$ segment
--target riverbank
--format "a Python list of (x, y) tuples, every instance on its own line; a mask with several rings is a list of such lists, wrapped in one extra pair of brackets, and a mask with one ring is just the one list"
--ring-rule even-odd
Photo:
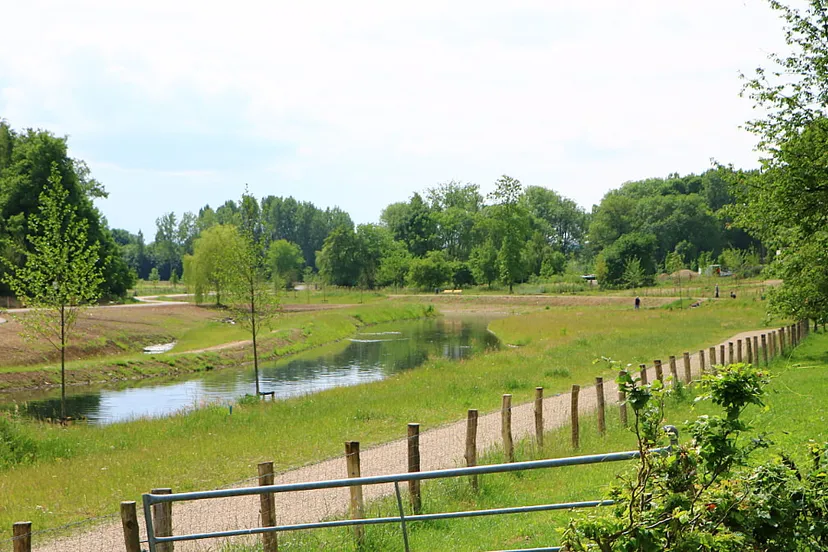
[(495, 321), (492, 325), (505, 341), (521, 345), (459, 361), (430, 360), (421, 367), (375, 383), (335, 389), (282, 401), (238, 405), (230, 415), (227, 408), (211, 407), (159, 420), (142, 420), (97, 428), (80, 425), (66, 428), (13, 420), (8, 422), (9, 441), (21, 443), (19, 459), (0, 469), (0, 492), (6, 498), (0, 505), (0, 531), (7, 532), (13, 521), (31, 518), (39, 529), (115, 512), (120, 501), (137, 499), (150, 488), (166, 486), (179, 490), (214, 488), (255, 475), (256, 462), (274, 460), (277, 472), (340, 455), (344, 440), (359, 440), (364, 447), (400, 438), (409, 422), (419, 422), (423, 431), (463, 418), (469, 407), (485, 412), (497, 410), (503, 393), (512, 393), (514, 405), (531, 399), (535, 386), (543, 386), (549, 396), (566, 390), (574, 383), (585, 384), (602, 374), (610, 376), (604, 363), (594, 364), (594, 359), (605, 356), (629, 363), (646, 362), (685, 350), (692, 351), (746, 329), (760, 327), (764, 317), (764, 304), (758, 301), (706, 302), (701, 308), (681, 311), (659, 309), (635, 311), (600, 307), (576, 307), (545, 310)]
[[(166, 378), (242, 365), (252, 362), (252, 350), (248, 345), (250, 336), (242, 327), (226, 323), (222, 311), (184, 305), (172, 307), (159, 306), (123, 311), (88, 311), (81, 327), (81, 339), (87, 340), (74, 348), (70, 357), (80, 358), (66, 363), (66, 384), (71, 386), (130, 381), (152, 378)], [(432, 306), (415, 303), (384, 302), (364, 305), (312, 311), (300, 310), (284, 313), (272, 321), (268, 332), (259, 338), (260, 361), (267, 362), (336, 342), (350, 336), (362, 326), (397, 320), (408, 320), (436, 314)], [(0, 391), (43, 389), (60, 386), (60, 368), (55, 362), (8, 365), (10, 358), (38, 358), (29, 350), (28, 356), (9, 354), (0, 365)], [(167, 353), (146, 355), (141, 352), (146, 345), (176, 341), (176, 346)], [(8, 323), (7, 336), (19, 328)], [(16, 347), (10, 340), (4, 341), (4, 349)]]

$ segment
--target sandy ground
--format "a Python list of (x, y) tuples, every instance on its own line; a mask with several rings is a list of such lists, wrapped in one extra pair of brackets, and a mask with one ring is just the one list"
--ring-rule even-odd
[[(174, 535), (257, 527), (259, 522), (259, 498), (255, 496), (180, 503), (173, 506)], [(310, 522), (346, 513), (349, 502), (348, 489), (279, 494), (276, 501), (279, 524)], [(421, 470), (443, 469), (463, 465), (466, 424), (462, 421), (421, 433), (420, 440)], [(43, 552), (90, 551), (115, 551), (124, 549), (121, 522), (112, 521), (71, 537), (46, 543), (34, 541), (34, 550)], [(406, 440), (402, 439), (361, 451), (362, 476), (368, 476), (407, 472)], [(347, 476), (345, 457), (332, 459), (280, 474), (276, 478), (276, 484), (343, 478)], [(569, 420), (570, 397), (568, 393), (544, 398), (544, 426), (547, 431), (567, 425)], [(497, 411), (480, 417), (478, 429), (478, 452), (501, 445), (501, 413)], [(516, 441), (534, 434), (533, 403), (512, 406), (513, 435)], [(214, 540), (176, 543), (176, 552), (218, 550), (220, 544)], [(579, 412), (586, 413), (594, 411), (597, 403), (595, 386), (581, 388)], [(393, 493), (393, 487), (389, 485), (365, 486), (364, 493), (366, 502)], [(617, 404), (617, 388), (614, 382), (608, 381), (603, 384), (607, 405)], [(690, 356), (693, 377), (700, 375), (700, 360), (697, 352)], [(767, 332), (760, 330), (736, 335), (723, 343), (731, 342)], [(679, 378), (684, 378), (684, 366), (681, 353), (676, 353)], [(655, 368), (649, 367), (647, 371), (649, 380), (655, 380)], [(669, 361), (664, 359), (664, 377), (670, 374)], [(142, 540), (146, 536), (142, 517), (139, 512)], [(251, 480), (239, 486), (255, 486), (255, 480)], [(617, 415), (616, 409), (608, 409), (608, 416)]]

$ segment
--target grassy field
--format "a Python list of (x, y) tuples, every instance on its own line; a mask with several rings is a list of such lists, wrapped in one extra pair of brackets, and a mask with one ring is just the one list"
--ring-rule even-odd
[[(40, 529), (115, 511), (120, 500), (137, 499), (147, 489), (163, 485), (182, 490), (211, 488), (251, 476), (257, 461), (274, 460), (278, 471), (340, 454), (342, 440), (357, 439), (367, 446), (400, 437), (409, 421), (420, 421), (424, 430), (461, 418), (469, 407), (487, 411), (498, 409), (501, 393), (512, 392), (516, 404), (529, 399), (536, 385), (543, 385), (551, 393), (563, 391), (573, 383), (587, 383), (606, 369), (592, 360), (603, 355), (634, 363), (699, 348), (744, 329), (760, 327), (764, 318), (764, 303), (742, 299), (712, 303), (690, 310), (645, 309), (637, 312), (621, 307), (575, 307), (550, 309), (493, 322), (492, 328), (505, 342), (517, 345), (459, 362), (433, 359), (420, 368), (379, 382), (281, 401), (239, 406), (230, 416), (226, 408), (212, 407), (166, 419), (137, 421), (98, 428), (79, 425), (66, 428), (13, 420), (5, 422), (6, 441), (19, 443), (20, 461), (0, 471), (0, 531), (6, 532), (13, 521), (31, 518)], [(205, 459), (221, 458), (204, 471)], [(374, 307), (366, 305), (363, 322)], [(290, 446), (273, 447), (274, 442)]]
[[(769, 367), (773, 376), (766, 400), (767, 408), (751, 407), (744, 417), (754, 427), (753, 434), (765, 433), (774, 445), (757, 453), (752, 462), (778, 458), (781, 451), (799, 464), (807, 465), (807, 441), (825, 442), (828, 438), (828, 347), (828, 333), (814, 334), (787, 357), (779, 358)], [(602, 499), (618, 474), (634, 468), (631, 462), (483, 476), (476, 495), (464, 479), (423, 482), (423, 513), (430, 513)], [(411, 551), (450, 550), (457, 552), (552, 546), (559, 542), (559, 530), (578, 512), (524, 514), (435, 522), (409, 523)], [(582, 446), (577, 455), (635, 449), (634, 435), (620, 423), (612, 410), (606, 436), (598, 435), (594, 416), (582, 420)], [(330, 550), (357, 551), (353, 539), (345, 529), (300, 532), (282, 537), (281, 546), (294, 551)], [(517, 461), (575, 455), (569, 444), (569, 428), (563, 428), (545, 434), (546, 447), (541, 453), (528, 441), (518, 443)], [(665, 421), (682, 429), (685, 422), (700, 415), (718, 411), (708, 403), (694, 403), (691, 390), (684, 398), (669, 400)], [(402, 541), (401, 531), (397, 525), (367, 527), (367, 545), (362, 550), (378, 551), (399, 551)], [(396, 501), (384, 499), (369, 506), (371, 516), (398, 516)], [(482, 463), (499, 463), (505, 461), (501, 453), (486, 455)], [(253, 552), (261, 548), (228, 545), (227, 552)], [(406, 500), (407, 514), (411, 513)]]

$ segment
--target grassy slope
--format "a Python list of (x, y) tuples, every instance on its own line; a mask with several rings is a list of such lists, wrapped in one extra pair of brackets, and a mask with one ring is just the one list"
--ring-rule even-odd
[[(767, 409), (753, 408), (745, 415), (756, 431), (769, 434), (774, 446), (755, 457), (754, 462), (776, 457), (781, 450), (799, 462), (806, 462), (805, 446), (809, 440), (828, 441), (828, 334), (814, 334), (788, 357), (777, 359), (770, 368), (774, 378), (768, 390)], [(424, 512), (436, 512), (598, 499), (602, 497), (617, 475), (632, 468), (632, 464), (617, 463), (511, 474), (484, 476), (480, 494), (475, 496), (465, 481), (424, 482)], [(564, 512), (514, 515), (410, 525), (411, 551), (431, 550), (474, 551), (507, 548), (554, 546), (559, 540), (558, 530), (576, 513)], [(635, 449), (634, 436), (611, 414), (606, 437), (597, 435), (594, 416), (582, 421), (582, 454)], [(321, 549), (354, 550), (352, 540), (343, 529), (294, 534), (284, 540), (291, 550), (316, 550)], [(574, 452), (569, 445), (569, 428), (564, 428), (546, 434), (547, 449), (541, 455), (527, 442), (519, 443), (518, 460), (572, 456)], [(713, 413), (716, 409), (705, 403), (695, 404), (688, 398), (682, 401), (671, 401), (667, 410), (667, 422), (682, 427), (683, 422), (705, 413)], [(389, 526), (368, 528), (369, 551), (399, 550), (401, 541), (399, 527)], [(372, 506), (372, 515), (396, 515), (396, 504), (387, 499)], [(487, 455), (485, 463), (503, 462), (502, 454)], [(227, 550), (246, 551), (250, 548), (231, 548)]]
[[(202, 315), (187, 317), (174, 308), (169, 312), (182, 315), (158, 322), (161, 326), (159, 331), (178, 342), (172, 352), (158, 355), (148, 355), (134, 351), (102, 357), (85, 358), (67, 363), (67, 383), (72, 384), (107, 380), (111, 381), (170, 375), (208, 370), (226, 365), (235, 365), (252, 360), (252, 351), (246, 347), (207, 352), (189, 353), (221, 344), (250, 340), (249, 332), (239, 325), (231, 325), (220, 321), (221, 313), (208, 317)], [(270, 360), (339, 340), (351, 335), (361, 325), (423, 316), (426, 307), (410, 303), (396, 302), (384, 302), (327, 311), (283, 314), (272, 321), (268, 333), (260, 336), (260, 359)], [(0, 390), (5, 389), (60, 384), (59, 366), (51, 362), (26, 365), (0, 366)], [(113, 339), (114, 331), (122, 341), (130, 341), (130, 336), (120, 335), (124, 332), (113, 325), (100, 339)], [(144, 315), (143, 309), (135, 309), (131, 314)]]
[[(599, 354), (627, 360), (650, 359), (700, 347), (743, 329), (759, 326), (764, 305), (747, 301), (722, 303), (688, 311), (646, 310), (638, 312), (600, 308), (556, 309), (500, 321), (493, 326), (507, 342), (527, 338), (525, 347), (511, 348), (456, 363), (435, 359), (420, 368), (377, 383), (326, 391), (315, 395), (234, 409), (232, 417), (223, 408), (208, 408), (194, 413), (158, 420), (133, 422), (98, 428), (78, 426), (65, 429), (30, 423), (24, 433), (38, 444), (38, 460), (0, 473), (0, 531), (6, 531), (16, 519), (31, 518), (40, 529), (116, 510), (119, 500), (137, 499), (147, 489), (164, 485), (183, 490), (210, 488), (251, 476), (257, 461), (274, 460), (278, 471), (340, 454), (343, 440), (358, 439), (366, 446), (400, 437), (409, 421), (418, 420), (425, 429), (464, 417), (465, 409), (495, 410), (503, 392), (513, 392), (515, 404), (529, 399), (536, 385), (543, 385), (551, 393), (566, 390), (573, 383), (588, 383), (605, 368), (592, 362)], [(212, 458), (222, 458), (205, 471), (202, 463)], [(291, 446), (274, 447), (272, 443), (287, 443)], [(54, 513), (34, 508), (37, 504)]]

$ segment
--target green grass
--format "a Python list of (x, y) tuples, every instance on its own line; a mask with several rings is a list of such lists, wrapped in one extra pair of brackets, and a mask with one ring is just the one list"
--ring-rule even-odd
[[(773, 378), (766, 399), (766, 408), (753, 407), (744, 416), (753, 427), (752, 434), (766, 433), (774, 444), (757, 454), (752, 461), (758, 462), (778, 457), (781, 451), (802, 465), (807, 462), (806, 446), (808, 441), (825, 442), (828, 438), (828, 334), (814, 334), (788, 357), (777, 359), (770, 367)], [(600, 499), (606, 497), (607, 490), (619, 474), (634, 469), (634, 462), (564, 468), (482, 476), (480, 490), (476, 495), (464, 478), (423, 483), (423, 513), (430, 513)], [(579, 512), (560, 512), (510, 515), (472, 519), (414, 523), (408, 525), (412, 551), (449, 550), (457, 552), (551, 546), (559, 543), (558, 530)], [(609, 413), (607, 435), (598, 435), (595, 416), (582, 418), (581, 449), (575, 452), (569, 444), (569, 427), (545, 434), (546, 449), (538, 451), (529, 440), (518, 443), (517, 461), (635, 449), (634, 435), (621, 425), (613, 408)], [(281, 543), (286, 549), (298, 552), (326, 549), (357, 552), (353, 539), (345, 529), (298, 532), (284, 536)], [(682, 428), (685, 422), (699, 415), (718, 412), (710, 403), (694, 403), (692, 389), (684, 398), (668, 400), (665, 422)], [(395, 552), (401, 548), (402, 536), (398, 525), (367, 527), (367, 545), (362, 550)], [(369, 505), (370, 516), (398, 516), (396, 502), (389, 497)], [(501, 453), (495, 452), (486, 456), (481, 463), (502, 463), (504, 459)], [(254, 552), (261, 548), (229, 545), (225, 552)], [(406, 500), (406, 514), (412, 513)]]
[[(602, 355), (634, 363), (707, 346), (740, 330), (758, 326), (764, 315), (762, 303), (736, 300), (689, 311), (631, 310), (592, 307), (557, 309), (496, 321), (491, 327), (507, 342), (526, 340), (523, 347), (503, 349), (456, 363), (436, 358), (419, 368), (382, 381), (355, 387), (333, 389), (310, 396), (237, 407), (230, 416), (226, 408), (212, 407), (164, 419), (137, 421), (98, 428), (82, 426), (64, 428), (32, 423), (18, 424), (23, 437), (32, 440), (35, 453), (27, 462), (0, 473), (0, 536), (5, 535), (14, 520), (31, 519), (37, 528), (46, 528), (97, 515), (115, 512), (120, 500), (133, 500), (152, 487), (169, 486), (179, 491), (210, 488), (254, 475), (256, 462), (274, 460), (278, 471), (341, 454), (343, 440), (359, 440), (365, 446), (401, 437), (408, 422), (419, 421), (424, 430), (462, 418), (468, 408), (477, 408), (484, 412), (498, 409), (502, 392), (511, 391), (516, 404), (530, 399), (535, 386), (543, 385), (549, 394), (566, 390), (574, 383), (588, 383), (607, 369), (592, 360)], [(355, 313), (363, 323), (380, 322), (393, 313), (370, 305)]]

